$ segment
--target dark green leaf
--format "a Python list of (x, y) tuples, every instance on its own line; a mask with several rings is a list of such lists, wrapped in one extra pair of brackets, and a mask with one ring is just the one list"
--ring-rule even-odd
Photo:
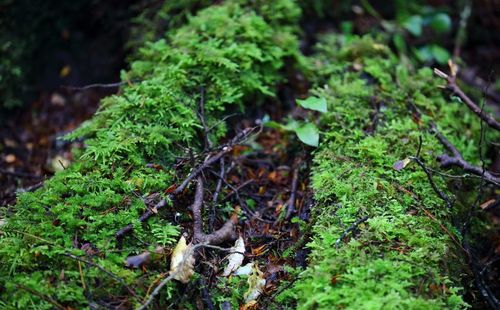
[(451, 19), (448, 14), (442, 13), (440, 13), (435, 15), (432, 19), (430, 23), (431, 28), (435, 30), (435, 31), (439, 33), (448, 32), (451, 28)]

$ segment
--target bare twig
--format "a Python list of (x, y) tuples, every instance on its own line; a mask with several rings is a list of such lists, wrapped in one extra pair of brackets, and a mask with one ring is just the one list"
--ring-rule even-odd
[(359, 219), (353, 223), (350, 227), (346, 229), (335, 243), (335, 246), (338, 248), (343, 239), (347, 236), (347, 234), (354, 230), (358, 226), (369, 219), (369, 216), (364, 216), (364, 217)]
[(65, 310), (66, 308), (59, 303), (48, 295), (45, 295), (31, 288), (20, 284), (16, 284), (16, 287), (20, 289), (22, 289), (48, 302), (53, 305), (56, 309)]
[[(157, 213), (157, 211), (166, 206), (168, 204), (167, 203), (166, 199), (161, 199), (152, 209), (148, 208), (148, 210), (141, 215), (139, 219), (139, 222), (144, 222)], [(125, 235), (133, 230), (133, 226), (134, 225), (130, 224), (123, 228), (118, 231), (115, 235), (115, 237), (119, 240), (121, 240)], [(171, 196), (170, 194), (169, 197)]]
[(78, 91), (86, 90), (94, 88), (115, 88), (124, 85), (132, 83), (130, 82), (137, 83), (135, 82), (140, 82), (139, 80), (135, 80), (133, 81), (125, 81), (113, 83), (99, 83), (91, 84), (79, 87), (75, 86), (63, 86), (61, 87), (66, 89), (73, 90), (80, 90)]
[(221, 178), (219, 178), (217, 182), (215, 191), (212, 198), (211, 208), (209, 218), (209, 229), (212, 230), (214, 229), (214, 225), (216, 216), (216, 210), (215, 210), (220, 192), (222, 188), (222, 182), (223, 184), (222, 177), (223, 179), (225, 176), (225, 164), (224, 158), (220, 158), (220, 174), (222, 178)]
[[(231, 151), (232, 151), (233, 147), (248, 137), (253, 132), (259, 127), (253, 127), (251, 128), (247, 128), (242, 131), (235, 136), (230, 142), (224, 145), (219, 148), (219, 152), (213, 155), (209, 155), (207, 159), (200, 165), (191, 172), (184, 180), (168, 197), (168, 199), (172, 199), (184, 191), (192, 180), (196, 177), (199, 176), (202, 171), (210, 166), (219, 160), (225, 155)], [(164, 207), (167, 203), (167, 199), (162, 199), (152, 210), (148, 209), (139, 219), (140, 222), (144, 222), (152, 216), (155, 215), (158, 210)], [(133, 226), (134, 225), (130, 224), (120, 230), (114, 235), (119, 242), (127, 233), (129, 233), (133, 230)]]
[(198, 115), (202, 124), (204, 131), (204, 136), (205, 150), (212, 148), (212, 144), (209, 138), (209, 130), (206, 123), (205, 112), (205, 91), (204, 87), (200, 87), (200, 93), (199, 110)]
[(432, 175), (432, 174), (429, 169), (425, 165), (418, 157), (410, 157), (410, 159), (417, 163), (423, 170), (427, 177), (431, 186), (434, 191), (446, 204), (449, 209), (453, 208), (453, 204), (447, 195), (445, 194), (440, 190), (438, 188), (433, 180)]
[(205, 234), (203, 231), (203, 226), (201, 210), (203, 203), (203, 179), (200, 177), (198, 177), (197, 184), (194, 201), (191, 208), (193, 215), (193, 239), (195, 243), (204, 243), (214, 245), (222, 243), (235, 237), (235, 227), (237, 223), (237, 212), (233, 213), (229, 220), (219, 229), (209, 234)]
[(287, 205), (286, 215), (285, 219), (288, 220), (292, 217), (292, 215), (295, 210), (295, 203), (297, 191), (298, 183), (298, 177), (300, 165), (300, 159), (298, 159), (295, 164), (294, 171), (293, 169), (293, 174), (291, 186), (291, 191), (289, 199)]
[(500, 178), (494, 175), (492, 172), (485, 170), (481, 167), (476, 166), (472, 165), (465, 160), (460, 153), (453, 144), (446, 139), (440, 132), (436, 130), (435, 126), (433, 126), (433, 130), (435, 133), (437, 138), (441, 143), (452, 155), (452, 156), (445, 154), (438, 156), (437, 158), (440, 163), (442, 168), (448, 168), (446, 167), (456, 166), (461, 168), (465, 171), (479, 176), (486, 181), (497, 186), (500, 186)]
[(138, 297), (134, 290), (129, 286), (127, 284), (123, 279), (111, 272), (107, 270), (101, 266), (97, 264), (77, 256), (73, 255), (69, 253), (64, 253), (63, 255), (65, 256), (86, 264), (93, 267), (97, 268), (121, 284), (126, 288), (129, 293), (138, 298)]
[(471, 99), (466, 95), (456, 83), (456, 77), (457, 69), (455, 64), (450, 61), (449, 63), (451, 71), (451, 74), (449, 75), (436, 68), (434, 69), (434, 73), (440, 77), (445, 79), (447, 82), (446, 88), (459, 97), (466, 105), (469, 109), (479, 117), (487, 124), (491, 127), (497, 130), (500, 130), (500, 123), (492, 116), (486, 113)]

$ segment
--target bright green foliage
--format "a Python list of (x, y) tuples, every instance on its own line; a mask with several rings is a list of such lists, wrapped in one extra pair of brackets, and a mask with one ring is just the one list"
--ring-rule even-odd
[[(313, 225), (312, 240), (308, 245), (311, 250), (310, 265), (299, 277), (293, 288), (281, 295), (280, 300), (286, 302), (294, 299), (300, 309), (411, 309), (464, 308), (456, 271), (461, 268), (463, 254), (450, 235), (460, 243), (460, 238), (451, 224), (451, 218), (460, 212), (460, 203), (455, 204), (455, 210), (448, 210), (443, 202), (432, 189), (423, 170), (413, 162), (400, 171), (393, 169), (394, 162), (416, 155), (420, 137), (422, 138), (421, 159), (430, 167), (438, 169), (435, 156), (445, 152), (439, 142), (427, 129), (428, 121), (433, 120), (444, 134), (471, 160), (476, 157), (480, 121), (462, 104), (448, 101), (437, 86), (441, 83), (427, 67), (411, 75), (387, 48), (368, 37), (353, 38), (347, 43), (343, 37), (330, 35), (324, 38), (318, 47), (318, 55), (312, 59), (313, 72), (320, 73), (314, 78), (318, 87), (311, 91), (313, 95), (326, 98), (329, 112), (322, 114), (321, 122), (324, 135), (314, 159), (312, 182), (316, 203), (314, 210), (317, 220)], [(337, 241), (352, 224), (366, 215), (369, 219), (358, 226), (356, 231), (348, 233), (345, 239)], [(441, 191), (453, 197), (442, 178), (434, 175), (434, 180)], [(416, 106), (422, 114), (422, 123), (416, 121), (412, 106)], [(374, 113), (378, 113), (378, 125), (373, 128)]]
[[(160, 273), (166, 271), (165, 263), (149, 266), (149, 273), (124, 268), (124, 258), (146, 250), (143, 243), (168, 245), (177, 239), (177, 231), (165, 219), (173, 217), (173, 212), (167, 212), (141, 225), (137, 218), (145, 209), (144, 197), (153, 192), (161, 192), (175, 181), (171, 168), (176, 156), (184, 155), (181, 149), (189, 147), (199, 151), (202, 126), (196, 114), (201, 90), (205, 90), (205, 111), (208, 127), (215, 126), (228, 105), (243, 106), (246, 102), (257, 103), (266, 95), (274, 95), (273, 86), (283, 79), (280, 71), (286, 58), (295, 58), (298, 52), (298, 43), (294, 33), (300, 11), (292, 0), (275, 1), (231, 1), (202, 10), (197, 16), (189, 18), (185, 25), (168, 33), (162, 40), (149, 43), (139, 51), (138, 59), (131, 64), (131, 70), (123, 74), (124, 80), (141, 81), (123, 88), (121, 95), (107, 98), (94, 118), (72, 134), (72, 138), (85, 135), (87, 147), (75, 156), (80, 158), (67, 169), (46, 182), (43, 188), (35, 192), (20, 195), (18, 203), (7, 217), (7, 224), (0, 227), (0, 307), (51, 309), (53, 305), (39, 296), (47, 296), (58, 303), (76, 308), (88, 307), (89, 300), (113, 302), (128, 294), (121, 284), (95, 267), (82, 264), (83, 271), (80, 275), (78, 261), (63, 255), (67, 253), (85, 257), (85, 253), (92, 254), (86, 258), (121, 277), (143, 297), (147, 289)], [(126, 237), (123, 250), (116, 249), (115, 231), (132, 222), (136, 239)], [(172, 295), (176, 286), (173, 282), (158, 299), (165, 303)], [(224, 125), (214, 128), (211, 138), (214, 143), (225, 133)], [(150, 162), (161, 164), (165, 169), (161, 171), (145, 167)], [(93, 290), (85, 293), (82, 281)], [(140, 302), (129, 295), (128, 300), (135, 303)], [(35, 290), (39, 295), (27, 291)]]

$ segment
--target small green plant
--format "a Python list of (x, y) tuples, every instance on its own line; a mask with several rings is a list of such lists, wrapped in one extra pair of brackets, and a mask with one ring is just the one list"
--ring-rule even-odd
[(156, 243), (162, 246), (172, 245), (177, 241), (180, 234), (180, 227), (172, 225), (168, 223), (163, 223), (161, 224), (152, 224), (151, 232), (154, 236)]
[[(449, 33), (451, 29), (452, 23), (450, 16), (444, 11), (428, 6), (422, 5), (412, 2), (407, 2), (399, 1), (396, 7), (396, 18), (394, 22), (387, 22), (383, 23), (384, 27), (393, 33), (393, 42), (400, 53), (407, 53), (409, 47), (404, 38), (405, 36), (404, 31), (407, 31), (412, 36), (416, 38), (420, 38), (424, 35), (424, 31), (427, 30), (426, 36), (430, 36), (429, 31), (431, 31), (434, 38), (438, 38), (444, 34)], [(435, 61), (441, 64), (445, 64), (450, 57), (449, 51), (435, 40), (431, 43), (426, 43), (420, 46), (414, 46), (410, 47), (411, 51), (416, 58), (423, 63), (427, 63)]]
[[(320, 132), (311, 117), (303, 121), (299, 121), (291, 119), (285, 124), (278, 123), (274, 121), (269, 121), (267, 120), (263, 123), (268, 127), (282, 130), (286, 132), (294, 132), (300, 141), (305, 144), (310, 146), (317, 147), (319, 144)], [(302, 108), (323, 113), (327, 112), (327, 103), (324, 97), (316, 97), (312, 96), (302, 100), (298, 99), (297, 102)]]

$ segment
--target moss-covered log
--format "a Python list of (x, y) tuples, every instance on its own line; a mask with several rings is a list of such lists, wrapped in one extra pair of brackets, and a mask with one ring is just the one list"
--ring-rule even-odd
[[(480, 121), (460, 101), (448, 99), (439, 87), (443, 83), (428, 67), (411, 74), (387, 47), (368, 37), (356, 38), (330, 35), (323, 38), (311, 62), (317, 87), (311, 93), (328, 101), (328, 112), (321, 117), (324, 139), (314, 157), (312, 172), (312, 185), (317, 203), (314, 208), (316, 221), (312, 229), (310, 265), (299, 277), (292, 289), (282, 294), (281, 298), (295, 300), (300, 308), (402, 309), (464, 308), (460, 278), (465, 266), (465, 254), (461, 246), (461, 237), (452, 220), (459, 221), (467, 200), (454, 200), (460, 194), (448, 179), (432, 172), (440, 169), (435, 157), (446, 152), (431, 129), (433, 123), (470, 160), (477, 161)], [(424, 167), (431, 174), (438, 191), (433, 189)], [(450, 201), (455, 201), (450, 210)]]
[[(275, 95), (275, 85), (284, 79), (283, 69), (288, 58), (293, 66), (301, 56), (296, 35), (300, 10), (293, 0), (234, 0), (203, 9), (177, 29), (170, 29), (162, 40), (144, 44), (123, 80), (129, 82), (119, 95), (107, 98), (94, 118), (69, 137), (86, 137), (86, 149), (76, 151), (78, 160), (50, 180), (38, 191), (20, 195), (16, 206), (8, 210), (0, 230), (0, 307), (48, 309), (70, 306), (76, 308), (124, 306), (130, 308), (141, 304), (166, 271), (164, 263), (153, 264), (148, 272), (125, 268), (124, 259), (143, 250), (146, 243), (170, 247), (180, 233), (170, 220), (176, 211), (171, 202), (145, 224), (139, 221), (148, 199), (166, 197), (165, 189), (182, 179), (172, 167), (177, 159), (187, 155), (185, 149), (198, 153), (204, 148), (204, 132), (211, 127), (209, 141), (218, 142), (228, 134), (222, 122), (230, 106), (242, 108), (262, 102), (265, 97)], [(319, 119), (323, 140), (315, 153), (311, 179), (315, 198), (312, 217), (309, 267), (304, 271), (296, 269), (297, 278), (276, 299), (289, 308), (320, 309), (464, 308), (460, 280), (463, 264), (460, 235), (452, 224), (463, 208), (459, 200), (450, 210), (443, 198), (457, 194), (446, 180), (435, 175), (432, 179), (440, 193), (434, 189), (422, 167), (438, 169), (434, 158), (445, 151), (429, 128), (431, 122), (462, 151), (465, 158), (472, 160), (477, 152), (476, 142), (480, 131), (478, 119), (459, 103), (451, 101), (442, 94), (430, 68), (411, 73), (386, 46), (370, 38), (346, 38), (332, 35), (324, 37), (310, 61), (309, 76), (316, 86), (310, 93), (326, 99), (329, 109)], [(177, 296), (187, 287), (170, 282), (156, 300), (159, 308), (176, 304), (194, 307), (192, 299)], [(216, 304), (242, 293), (236, 284), (245, 280), (231, 278), (221, 280), (231, 296), (213, 296)], [(124, 238), (120, 248), (114, 235), (123, 227), (133, 222), (134, 237)], [(206, 125), (196, 115), (203, 100)]]
[[(176, 158), (185, 154), (183, 149), (191, 148), (195, 153), (203, 147), (203, 139), (198, 138), (204, 129), (197, 115), (201, 89), (204, 89), (205, 126), (212, 127), (211, 139), (216, 142), (226, 131), (224, 125), (219, 122), (228, 106), (244, 106), (248, 101), (255, 105), (265, 96), (272, 96), (274, 87), (283, 78), (280, 72), (287, 58), (294, 58), (298, 53), (298, 41), (294, 34), (300, 10), (293, 1), (231, 1), (202, 10), (182, 27), (168, 32), (164, 38), (154, 43), (147, 43), (139, 52), (138, 59), (131, 64), (131, 70), (124, 74), (124, 81), (132, 81), (129, 86), (123, 88), (120, 95), (107, 98), (94, 118), (71, 136), (86, 136), (86, 148), (77, 155), (80, 159), (45, 183), (44, 187), (36, 192), (23, 194), (1, 227), (0, 248), (0, 307), (48, 309), (63, 306), (78, 308), (90, 307), (92, 303), (110, 306), (127, 301), (129, 307), (143, 301), (137, 296), (122, 297), (130, 294), (122, 282), (104, 273), (93, 265), (83, 264), (67, 255), (86, 257), (135, 288), (141, 298), (164, 269), (162, 265), (154, 272), (145, 273), (125, 268), (124, 259), (147, 243), (157, 243), (156, 236), (163, 235), (164, 245), (177, 238), (179, 232), (167, 220), (157, 217), (148, 223), (148, 229), (142, 226), (137, 217), (146, 209), (144, 199), (148, 194), (161, 192), (174, 182), (175, 172), (172, 168)], [(130, 223), (134, 224), (135, 239), (126, 239), (121, 250), (116, 247), (115, 232)], [(164, 290), (161, 305), (172, 293), (174, 286)], [(160, 164), (164, 169), (147, 168), (148, 163)]]

